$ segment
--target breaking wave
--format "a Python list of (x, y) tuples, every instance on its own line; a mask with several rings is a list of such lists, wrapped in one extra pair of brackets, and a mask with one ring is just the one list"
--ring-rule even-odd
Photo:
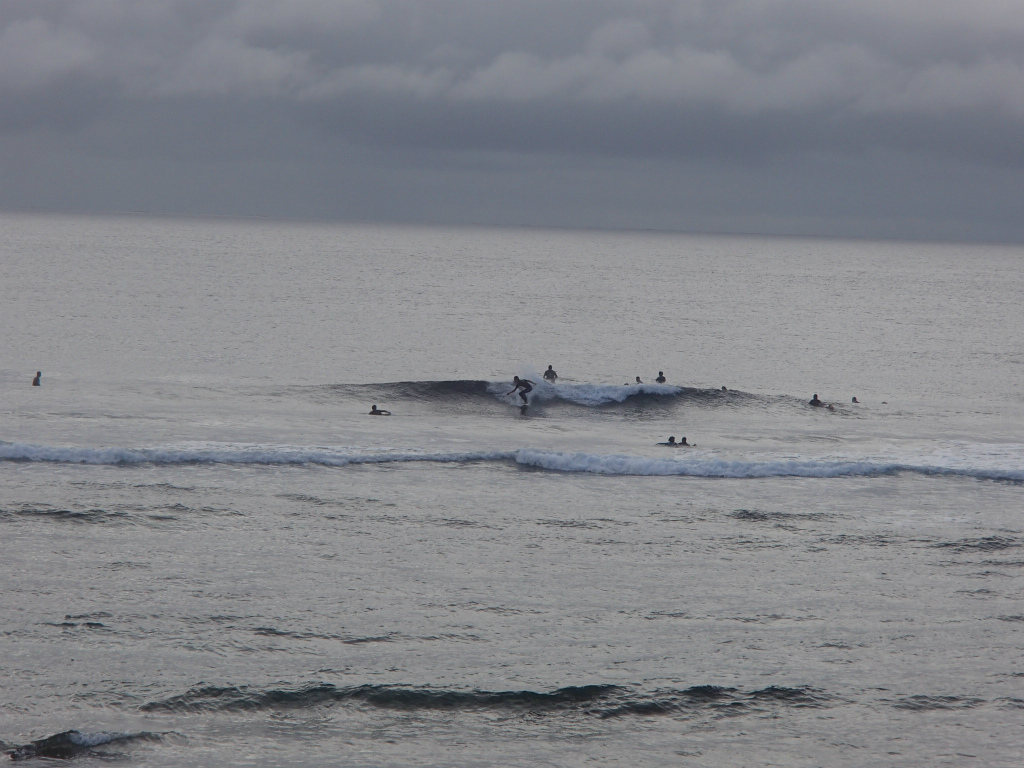
[[(531, 404), (566, 404), (588, 408), (612, 406), (630, 403), (671, 405), (678, 403), (717, 405), (762, 402), (765, 398), (738, 391), (724, 391), (719, 389), (687, 387), (667, 384), (626, 384), (622, 385), (563, 382), (552, 384), (544, 381), (538, 376), (529, 398)], [(321, 399), (334, 397), (395, 402), (410, 400), (447, 405), (474, 401), (482, 405), (496, 401), (517, 405), (521, 402), (517, 395), (509, 393), (511, 381), (452, 380), (448, 381), (410, 381), (373, 384), (335, 385), (314, 388)]]
[(598, 454), (531, 449), (454, 452), (424, 452), (408, 449), (378, 449), (206, 443), (194, 445), (140, 448), (94, 448), (50, 446), (0, 442), (0, 461), (133, 466), (145, 464), (170, 465), (199, 464), (266, 465), (317, 465), (333, 467), (373, 464), (410, 463), (458, 463), (503, 462), (531, 468), (556, 472), (627, 476), (666, 476), (720, 478), (805, 477), (809, 478), (866, 477), (910, 473), (939, 476), (962, 476), (988, 480), (1024, 482), (1024, 466), (974, 466), (959, 459), (946, 462), (933, 457), (919, 461), (872, 459), (804, 459), (744, 460), (720, 458), (703, 452), (664, 458), (617, 454)]

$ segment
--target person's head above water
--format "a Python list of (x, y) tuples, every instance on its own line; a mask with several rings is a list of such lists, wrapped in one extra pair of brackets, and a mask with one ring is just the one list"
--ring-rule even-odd
[(638, 375), (636, 378), (636, 382), (637, 384), (641, 384), (642, 382), (640, 377)]
[(552, 370), (553, 368), (554, 367), (550, 364), (549, 363), (548, 370)]

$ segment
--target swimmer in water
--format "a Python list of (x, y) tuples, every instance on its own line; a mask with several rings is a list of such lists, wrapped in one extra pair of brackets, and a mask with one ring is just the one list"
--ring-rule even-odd
[(557, 373), (553, 369), (552, 365), (549, 365), (546, 371), (544, 372), (543, 377), (547, 382), (555, 383), (558, 377)]
[(505, 394), (509, 395), (519, 390), (519, 396), (523, 399), (524, 404), (528, 404), (527, 393), (531, 392), (534, 385), (534, 382), (514, 376), (514, 386), (512, 390)]
[(656, 383), (662, 384), (666, 382), (666, 379), (663, 371), (659, 371), (658, 376), (656, 379)]
[(818, 397), (817, 393), (815, 393), (812, 398), (809, 402), (809, 405), (816, 407), (821, 407), (825, 405)]
[(37, 372), (32, 382), (32, 386), (41, 386), (41, 372)]
[(859, 401), (857, 397), (855, 396), (854, 395), (851, 402), (855, 404), (859, 404)]
[(723, 385), (721, 388), (721, 391), (728, 391), (726, 386)]
[(687, 442), (687, 437), (683, 436), (678, 444), (678, 445), (683, 446), (690, 447), (694, 447), (695, 444), (691, 444)]
[(666, 442), (657, 443), (657, 445), (662, 446), (672, 446), (674, 447), (680, 444), (675, 442), (675, 436), (669, 436)]
[(639, 384), (643, 384), (643, 383), (638, 375), (635, 380), (635, 383), (639, 385)]
[(376, 404), (373, 404), (369, 415), (390, 416), (391, 412), (386, 410), (378, 409)]

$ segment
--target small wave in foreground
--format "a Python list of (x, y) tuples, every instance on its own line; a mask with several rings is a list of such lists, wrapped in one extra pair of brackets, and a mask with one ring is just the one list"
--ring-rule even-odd
[(705, 684), (681, 690), (638, 691), (627, 687), (612, 685), (569, 686), (548, 692), (459, 690), (386, 685), (338, 687), (328, 683), (295, 688), (257, 689), (246, 687), (204, 687), (164, 700), (147, 703), (140, 708), (146, 712), (194, 713), (302, 709), (338, 704), (353, 704), (381, 709), (467, 711), (492, 710), (538, 713), (572, 712), (601, 718), (679, 714), (700, 709), (726, 707), (734, 711), (741, 709), (758, 710), (774, 705), (801, 707), (827, 706), (834, 697), (809, 687), (789, 688), (775, 686), (751, 692)]
[(989, 480), (1024, 482), (1024, 466), (1004, 462), (987, 466), (973, 465), (961, 459), (944, 461), (933, 456), (916, 461), (865, 459), (805, 459), (743, 460), (719, 458), (704, 453), (666, 458), (618, 454), (598, 454), (530, 449), (502, 451), (424, 452), (408, 449), (378, 449), (314, 447), (270, 445), (205, 444), (179, 447), (121, 448), (89, 448), (0, 443), (0, 461), (33, 462), (130, 466), (143, 464), (172, 465), (201, 464), (266, 465), (317, 465), (335, 467), (355, 465), (403, 463), (455, 463), (506, 462), (548, 471), (623, 476), (667, 476), (717, 478), (803, 477), (810, 478), (865, 477), (910, 473), (940, 476), (963, 476)]
[(82, 732), (75, 730), (69, 730), (10, 749), (7, 753), (12, 760), (23, 760), (37, 758), (62, 759), (66, 760), (84, 756), (109, 756), (136, 742), (160, 742), (163, 737), (159, 734), (149, 732), (131, 733), (103, 732)]

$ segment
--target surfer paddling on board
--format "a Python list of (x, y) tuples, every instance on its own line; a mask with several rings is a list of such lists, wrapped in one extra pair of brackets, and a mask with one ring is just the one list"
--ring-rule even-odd
[(677, 443), (674, 436), (669, 436), (666, 442), (660, 442), (656, 444), (662, 446), (670, 446), (675, 447), (681, 444)]
[(381, 409), (378, 409), (376, 404), (373, 404), (369, 413), (369, 415), (382, 416), (388, 416), (392, 415), (390, 411)]
[(552, 365), (549, 365), (546, 371), (544, 372), (543, 377), (545, 380), (551, 383), (555, 383), (558, 377), (557, 373), (553, 369)]
[(514, 393), (519, 389), (519, 395), (522, 399), (525, 406), (529, 404), (527, 395), (532, 389), (534, 385), (534, 382), (514, 376), (514, 386), (512, 390), (505, 394), (509, 395)]

